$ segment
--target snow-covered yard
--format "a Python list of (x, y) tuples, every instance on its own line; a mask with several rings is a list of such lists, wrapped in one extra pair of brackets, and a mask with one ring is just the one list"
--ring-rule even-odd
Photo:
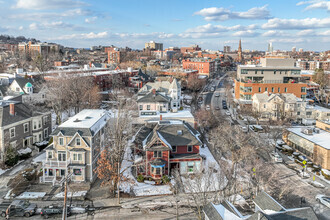
[(18, 199), (32, 199), (41, 198), (45, 196), (46, 194), (46, 192), (25, 192), (16, 197)]
[[(76, 191), (78, 192), (73, 192), (73, 195), (72, 192), (68, 192), (67, 195), (67, 197), (81, 197), (86, 195), (87, 191)], [(55, 198), (64, 198), (64, 192), (62, 192), (57, 194), (56, 193)]]
[(32, 163), (36, 163), (44, 161), (46, 158), (46, 152), (45, 151), (33, 159)]

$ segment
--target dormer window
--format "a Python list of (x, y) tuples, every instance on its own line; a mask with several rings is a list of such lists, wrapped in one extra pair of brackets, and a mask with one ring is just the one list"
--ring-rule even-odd
[(76, 138), (76, 145), (79, 146), (81, 145), (81, 141), (80, 138)]
[(183, 131), (181, 130), (177, 130), (177, 134), (180, 135), (184, 134), (183, 133)]

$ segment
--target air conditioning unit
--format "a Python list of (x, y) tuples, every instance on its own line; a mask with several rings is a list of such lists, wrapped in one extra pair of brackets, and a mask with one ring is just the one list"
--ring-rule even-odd
[(301, 132), (308, 135), (312, 135), (313, 133), (313, 128), (303, 128)]
[(314, 128), (314, 132), (318, 134), (320, 133), (320, 129), (318, 128)]

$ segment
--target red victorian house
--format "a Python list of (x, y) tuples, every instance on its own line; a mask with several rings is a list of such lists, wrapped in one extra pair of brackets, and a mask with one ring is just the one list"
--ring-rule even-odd
[(199, 138), (199, 133), (187, 123), (180, 121), (160, 121), (157, 123), (151, 123), (144, 126), (137, 133), (134, 140), (135, 146), (134, 155), (135, 153), (136, 175), (142, 174), (145, 177), (150, 177), (156, 180), (161, 178), (164, 175), (171, 175), (171, 170), (176, 168), (179, 169), (180, 174), (186, 174), (193, 173), (200, 170), (202, 165), (202, 158), (199, 153), (202, 144)]

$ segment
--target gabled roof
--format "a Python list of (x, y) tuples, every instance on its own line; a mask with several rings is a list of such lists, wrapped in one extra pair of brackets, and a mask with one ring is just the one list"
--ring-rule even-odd
[(272, 213), (268, 213), (261, 212), (259, 211), (253, 214), (248, 220), (316, 220), (318, 219), (314, 211), (311, 207), (302, 207), (304, 208), (289, 209), (285, 211), (276, 212)]
[(255, 199), (253, 201), (257, 207), (258, 206), (261, 210), (265, 211), (263, 210), (281, 211), (285, 211), (285, 208), (280, 204), (273, 198), (265, 192), (263, 191), (261, 192), (259, 192)]
[(208, 203), (203, 209), (203, 211), (208, 218), (210, 220), (237, 220), (242, 219), (242, 218), (238, 216), (231, 211), (226, 208), (223, 204), (217, 204), (219, 205), (214, 204), (211, 202), (212, 203)]
[(23, 89), (26, 84), (28, 83), (33, 84), (33, 80), (29, 78), (17, 78), (13, 81), (16, 81), (19, 86)]
[[(199, 133), (194, 129), (186, 122), (182, 122), (178, 123), (171, 124), (173, 123), (164, 124), (158, 123), (148, 124), (145, 128), (141, 128), (135, 137), (135, 143), (140, 144), (146, 147), (151, 141), (152, 143), (155, 139), (159, 139), (163, 142), (168, 146), (179, 146), (198, 145), (202, 144), (198, 137)], [(178, 134), (178, 131), (181, 131), (182, 134)], [(151, 126), (153, 127), (151, 131)]]
[[(20, 121), (25, 120), (29, 118), (34, 116), (36, 114), (33, 114), (32, 110), (26, 105), (25, 104), (11, 101), (0, 101), (0, 127), (1, 127), (15, 123)], [(9, 103), (15, 103), (14, 106), (15, 115), (10, 115), (10, 108)]]
[(151, 91), (150, 93), (144, 96), (137, 100), (137, 102), (166, 102), (166, 103), (170, 102), (170, 99), (156, 92), (155, 96)]

